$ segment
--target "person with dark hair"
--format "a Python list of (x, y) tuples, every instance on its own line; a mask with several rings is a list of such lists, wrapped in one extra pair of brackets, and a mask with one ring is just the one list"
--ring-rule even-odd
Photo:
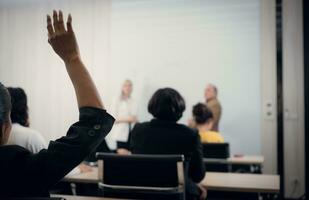
[(188, 175), (186, 186), (186, 193), (187, 199), (199, 199), (200, 196), (205, 199), (206, 197), (206, 191), (198, 183), (205, 177), (205, 170), (203, 160), (202, 147), (199, 134), (186, 126), (176, 123), (181, 118), (185, 108), (185, 102), (181, 95), (175, 90), (171, 88), (164, 88), (156, 91), (150, 100), (148, 106), (148, 112), (153, 115), (154, 119), (149, 122), (139, 123), (136, 124), (131, 133), (130, 145), (132, 153), (139, 154), (181, 154), (185, 156)]
[(1, 126), (0, 133), (0, 147), (5, 144), (7, 143), (11, 129), (12, 126), (11, 123), (10, 113), (11, 109), (11, 101), (9, 93), (3, 84), (0, 81), (0, 128)]
[(11, 121), (10, 117), (11, 107), (11, 103), (10, 96), (6, 88), (0, 83), (0, 123), (1, 127), (0, 136), (0, 183), (1, 187), (0, 192), (0, 198), (3, 199), (9, 197), (44, 197), (49, 196), (49, 189), (60, 180), (77, 165), (102, 142), (110, 130), (114, 122), (114, 118), (105, 111), (100, 97), (88, 71), (84, 65), (80, 56), (77, 42), (72, 27), (72, 20), (71, 15), (68, 16), (67, 29), (65, 27), (62, 12), (53, 11), (53, 24), (51, 17), (47, 14), (48, 42), (65, 63), (66, 69), (73, 84), (76, 94), (79, 111), (79, 121), (73, 124), (68, 130), (67, 135), (49, 143), (48, 148), (42, 150), (38, 153), (34, 154), (22, 147), (15, 145), (6, 145), (11, 129)]
[(196, 129), (198, 129), (201, 139), (202, 143), (223, 143), (224, 141), (222, 135), (217, 132), (213, 131), (211, 131), (212, 129), (214, 117), (212, 112), (206, 105), (202, 103), (197, 103), (199, 104), (194, 105), (192, 112), (194, 121), (195, 123)]
[(27, 149), (32, 153), (36, 153), (45, 148), (47, 148), (47, 144), (41, 134), (37, 131), (33, 129), (29, 128), (30, 124), (29, 122), (28, 111), (27, 96), (25, 92), (22, 88), (15, 88), (9, 87), (8, 90), (10, 94), (11, 98), (11, 102), (12, 106), (11, 113), (12, 128), (9, 139), (7, 144), (12, 145), (18, 145), (23, 147)]
[[(7, 144), (10, 145), (16, 145), (21, 146), (33, 153), (37, 153), (43, 149), (47, 149), (47, 145), (45, 140), (39, 132), (35, 130), (30, 128), (30, 124), (29, 120), (28, 109), (27, 96), (25, 92), (22, 88), (17, 88), (7, 87), (11, 98), (11, 104), (12, 106), (11, 111), (11, 115), (12, 127), (9, 138)], [(71, 174), (81, 173), (88, 172), (92, 170), (92, 168), (82, 163), (73, 169), (70, 173)], [(103, 145), (106, 143), (103, 141)]]

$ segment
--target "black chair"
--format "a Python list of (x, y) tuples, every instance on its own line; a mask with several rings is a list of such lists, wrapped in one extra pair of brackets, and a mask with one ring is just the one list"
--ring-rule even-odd
[(227, 158), (231, 157), (230, 156), (229, 144), (227, 143), (203, 143), (203, 151), (204, 161), (207, 171), (220, 172), (227, 172), (231, 171), (231, 167), (227, 162)]
[(128, 155), (128, 156), (105, 153), (97, 153), (99, 169), (99, 193), (105, 197), (141, 199), (174, 199), (181, 200), (185, 199), (185, 183), (184, 160), (184, 155)]
[(203, 154), (205, 158), (218, 158), (225, 159), (230, 157), (230, 152), (229, 143), (203, 143)]
[(4, 198), (7, 200), (65, 200), (65, 198), (59, 197), (29, 197), (21, 198), (23, 197), (19, 198), (15, 198), (11, 197), (13, 198)]

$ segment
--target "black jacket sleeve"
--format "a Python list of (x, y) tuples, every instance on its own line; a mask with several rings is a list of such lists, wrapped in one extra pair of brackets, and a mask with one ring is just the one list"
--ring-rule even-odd
[(203, 180), (203, 179), (205, 175), (205, 166), (203, 162), (203, 149), (200, 138), (199, 134), (195, 134), (193, 140), (193, 151), (189, 166), (189, 177), (196, 183), (198, 183)]
[(80, 109), (80, 114), (79, 121), (72, 125), (69, 129), (66, 136), (49, 143), (48, 149), (45, 149), (36, 154), (30, 154), (24, 157), (24, 162), (23, 171), (28, 184), (37, 191), (45, 191), (60, 180), (86, 157), (94, 149), (102, 142), (111, 129), (115, 119), (104, 110), (90, 107), (84, 107)]

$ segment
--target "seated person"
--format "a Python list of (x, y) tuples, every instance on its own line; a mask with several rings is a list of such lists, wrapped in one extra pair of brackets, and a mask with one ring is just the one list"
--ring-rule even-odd
[(205, 104), (199, 103), (194, 106), (192, 111), (193, 115), (193, 118), (195, 126), (194, 128), (198, 129), (201, 139), (202, 143), (222, 143), (224, 142), (224, 138), (222, 136), (219, 132), (212, 131), (213, 121), (213, 115), (211, 111)]
[(10, 87), (6, 89), (8, 89), (11, 99), (11, 104), (12, 106), (11, 111), (11, 115), (12, 127), (11, 132), (7, 144), (12, 145), (18, 145), (23, 147), (33, 153), (38, 153), (41, 149), (47, 148), (47, 144), (41, 134), (37, 131), (28, 127), (30, 126), (28, 114), (27, 96), (23, 89), (19, 88), (14, 88)]
[(185, 156), (186, 161), (188, 164), (188, 177), (186, 185), (186, 193), (187, 199), (199, 199), (200, 194), (205, 198), (206, 191), (197, 184), (205, 177), (205, 170), (203, 160), (202, 145), (198, 133), (189, 128), (184, 125), (178, 124), (177, 122), (182, 116), (183, 112), (185, 109), (185, 102), (181, 95), (176, 90), (169, 88), (164, 88), (156, 91), (150, 100), (148, 106), (148, 112), (152, 114), (154, 118), (150, 122), (138, 123), (135, 125), (131, 132), (130, 144), (130, 148), (133, 154), (181, 154)]
[[(33, 129), (29, 128), (30, 124), (29, 120), (28, 111), (27, 96), (25, 92), (22, 88), (14, 88), (10, 87), (6, 89), (8, 89), (11, 99), (11, 115), (12, 127), (10, 135), (7, 144), (10, 145), (18, 145), (23, 147), (33, 153), (37, 153), (43, 149), (47, 149), (47, 145), (44, 139), (41, 134), (37, 131)], [(70, 174), (82, 173), (91, 171), (92, 169), (91, 167), (84, 164), (80, 164), (80, 165), (72, 170)], [(102, 143), (106, 141), (104, 140)]]
[(11, 197), (45, 197), (49, 196), (49, 189), (60, 180), (77, 165), (103, 141), (105, 137), (111, 129), (115, 119), (105, 111), (99, 95), (95, 86), (88, 72), (81, 59), (76, 39), (72, 27), (72, 17), (69, 15), (67, 23), (67, 30), (65, 29), (62, 12), (53, 11), (53, 24), (50, 16), (47, 16), (47, 26), (49, 38), (48, 40), (55, 52), (59, 55), (66, 65), (66, 69), (73, 84), (75, 91), (80, 114), (79, 121), (73, 124), (69, 129), (67, 135), (49, 143), (49, 147), (35, 154), (24, 148), (16, 145), (5, 145), (8, 140), (12, 126), (10, 117), (11, 107), (11, 102), (8, 90), (0, 83), (0, 177), (1, 175), (0, 183), (1, 187), (0, 192), (0, 199)]

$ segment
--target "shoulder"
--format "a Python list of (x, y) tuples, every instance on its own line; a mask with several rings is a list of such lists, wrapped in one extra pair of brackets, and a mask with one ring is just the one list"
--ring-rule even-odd
[(142, 130), (145, 129), (150, 128), (151, 125), (150, 122), (143, 122), (139, 123), (136, 123), (134, 126), (133, 130), (132, 131)]
[(29, 133), (31, 130), (31, 135), (29, 137), (30, 143), (33, 145), (42, 147), (46, 148), (47, 145), (46, 144), (45, 140), (41, 134), (41, 133), (35, 130), (31, 129), (29, 129)]
[(194, 143), (196, 143), (197, 140), (199, 140), (199, 136), (200, 138), (198, 131), (195, 129), (193, 129), (185, 125), (181, 124), (176, 124), (175, 132), (176, 130), (177, 132), (179, 136), (179, 137), (186, 138), (188, 142), (190, 141)]
[(12, 159), (16, 158), (16, 156), (28, 155), (32, 153), (31, 152), (23, 147), (16, 145), (3, 145), (5, 146), (0, 146), (0, 159), (4, 159), (4, 158), (9, 160), (11, 157)]

